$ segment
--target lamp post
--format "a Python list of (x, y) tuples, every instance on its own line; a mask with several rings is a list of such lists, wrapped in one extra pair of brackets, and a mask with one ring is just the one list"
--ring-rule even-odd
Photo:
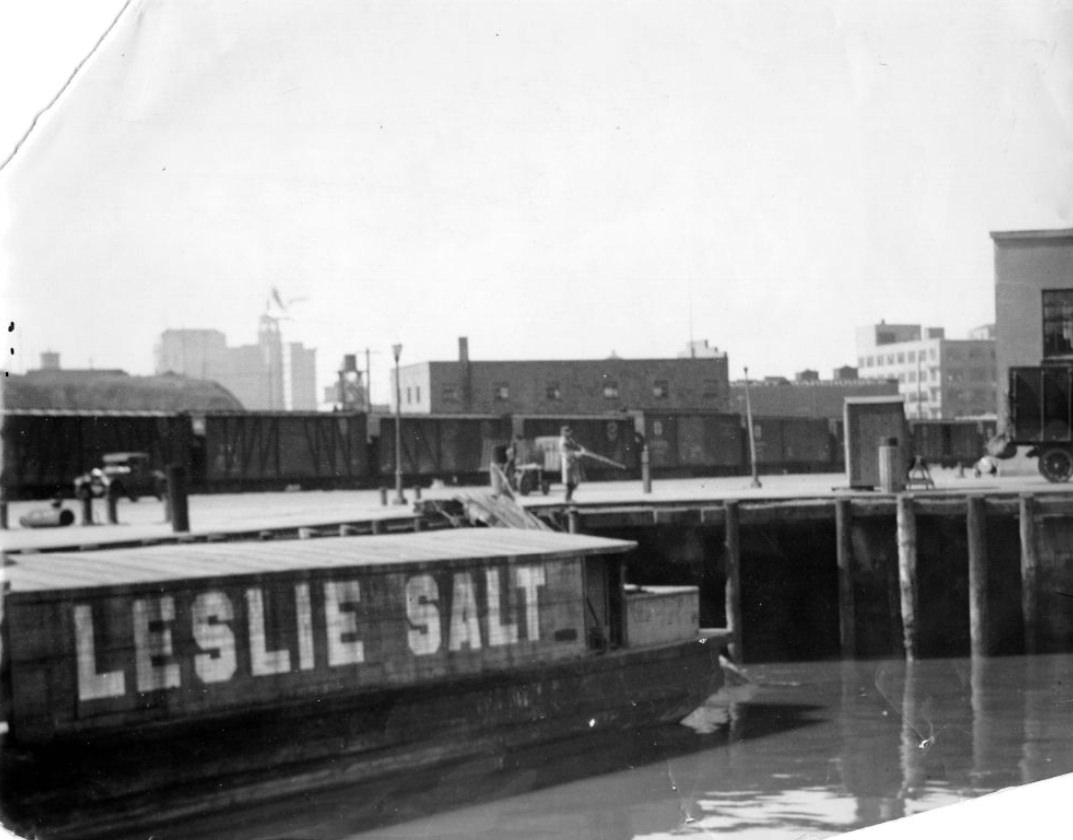
[(401, 454), (401, 388), (399, 372), (399, 362), (403, 345), (399, 343), (392, 346), (395, 363), (395, 394), (396, 398), (395, 415), (395, 496), (394, 503), (398, 505), (405, 504), (406, 500), (403, 494), (402, 461)]
[(747, 420), (750, 451), (751, 473), (752, 478), (751, 487), (760, 489), (761, 485), (758, 475), (755, 440), (755, 436), (751, 405), (749, 386), (748, 368), (744, 366), (745, 384), (746, 418)]

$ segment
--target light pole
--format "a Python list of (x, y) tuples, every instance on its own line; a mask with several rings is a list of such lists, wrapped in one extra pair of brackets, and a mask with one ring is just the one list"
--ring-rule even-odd
[(395, 394), (396, 398), (395, 415), (395, 496), (394, 503), (398, 505), (405, 504), (406, 500), (403, 494), (401, 443), (401, 388), (399, 372), (399, 362), (403, 346), (401, 343), (392, 346), (395, 363)]
[(746, 418), (747, 420), (750, 451), (751, 473), (752, 478), (751, 487), (756, 488), (760, 488), (761, 484), (758, 477), (754, 427), (751, 406), (749, 385), (748, 368), (744, 366), (745, 384)]

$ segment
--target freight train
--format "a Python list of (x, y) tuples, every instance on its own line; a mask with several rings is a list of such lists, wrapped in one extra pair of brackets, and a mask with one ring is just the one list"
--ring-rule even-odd
[[(185, 467), (191, 492), (199, 493), (302, 489), (366, 488), (392, 484), (395, 470), (395, 417), (354, 413), (228, 411), (198, 414), (145, 412), (3, 411), (1, 488), (8, 499), (71, 495), (76, 477), (98, 466), (108, 452), (147, 452), (152, 468)], [(593, 462), (586, 464), (588, 480), (639, 479), (642, 447), (647, 444), (652, 477), (661, 478), (746, 474), (749, 469), (747, 431), (741, 415), (684, 411), (577, 416), (514, 415), (403, 415), (400, 430), (402, 472), (407, 486), (439, 480), (459, 484), (485, 483), (493, 448), (521, 438), (528, 441), (557, 436), (562, 425), (571, 424), (576, 438), (590, 450), (628, 467), (625, 471)], [(842, 421), (789, 417), (756, 417), (754, 421), (758, 470), (763, 473), (836, 472), (845, 469)], [(993, 424), (958, 421), (912, 421), (913, 452), (934, 464), (969, 466), (981, 456), (984, 443), (994, 431)], [(550, 474), (556, 467), (551, 456), (544, 466)]]

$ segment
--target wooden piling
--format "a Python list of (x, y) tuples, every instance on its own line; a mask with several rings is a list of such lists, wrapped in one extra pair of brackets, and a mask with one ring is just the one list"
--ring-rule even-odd
[(836, 544), (839, 590), (839, 621), (841, 652), (843, 658), (852, 659), (856, 654), (856, 634), (855, 603), (853, 583), (853, 556), (851, 535), (852, 519), (851, 503), (849, 499), (837, 499), (835, 503), (836, 535)]
[(1022, 591), (1021, 602), (1024, 627), (1024, 651), (1029, 655), (1037, 653), (1039, 648), (1039, 629), (1038, 584), (1039, 555), (1036, 531), (1036, 498), (1030, 494), (1022, 494), (1019, 499), (1019, 524), (1021, 551), (1021, 571)]
[(580, 517), (577, 508), (572, 507), (567, 510), (568, 529), (569, 533), (574, 534), (580, 533)]
[(171, 517), (172, 529), (174, 533), (185, 533), (190, 531), (186, 473), (185, 467), (178, 464), (169, 465), (167, 470), (168, 490), (172, 513)]
[(970, 644), (972, 656), (989, 656), (988, 627), (986, 517), (985, 501), (983, 496), (967, 496), (967, 523)]
[(912, 496), (905, 494), (898, 494), (896, 501), (896, 517), (900, 600), (903, 631), (903, 643), (906, 659), (911, 661), (916, 659), (918, 650), (916, 613), (917, 595), (917, 533), (915, 513)]
[(726, 568), (725, 597), (726, 622), (729, 639), (729, 652), (732, 659), (739, 663), (743, 662), (741, 587), (740, 511), (737, 500), (729, 500), (724, 503), (725, 517), (725, 564)]

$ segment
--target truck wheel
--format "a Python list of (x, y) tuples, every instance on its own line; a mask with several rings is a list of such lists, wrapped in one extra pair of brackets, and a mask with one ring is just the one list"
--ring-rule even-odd
[(1058, 447), (1053, 447), (1044, 450), (1040, 455), (1038, 461), (1039, 472), (1050, 482), (1059, 483), (1068, 481), (1073, 474), (1073, 455), (1069, 450)]

